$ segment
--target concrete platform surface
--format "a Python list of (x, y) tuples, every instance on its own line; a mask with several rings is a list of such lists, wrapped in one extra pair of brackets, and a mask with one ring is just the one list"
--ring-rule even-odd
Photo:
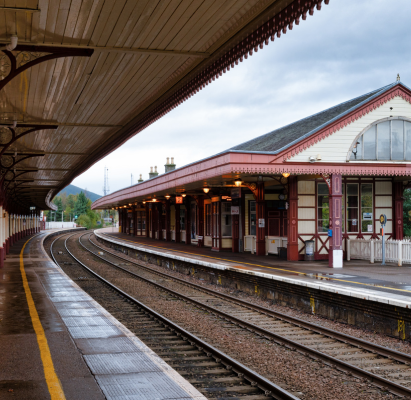
[(360, 260), (345, 261), (342, 269), (332, 269), (328, 267), (328, 261), (306, 262), (292, 262), (281, 260), (276, 255), (259, 256), (248, 253), (214, 252), (209, 248), (200, 248), (195, 246), (140, 237), (134, 237), (126, 234), (115, 232), (111, 227), (95, 231), (96, 234), (105, 239), (134, 249), (168, 257), (174, 259), (221, 270), (228, 269), (290, 283), (364, 299), (371, 300), (407, 308), (411, 308), (411, 265), (405, 265), (401, 267), (389, 263), (385, 266)]
[[(28, 238), (19, 241), (12, 247), (4, 268), (0, 270), (0, 399), (85, 399), (143, 399), (206, 399), (198, 391), (152, 351), (131, 332), (74, 283), (61, 269), (54, 264), (43, 250), (42, 243), (49, 232), (33, 236), (24, 249), (24, 272), (20, 271), (20, 251)], [(57, 393), (47, 378), (54, 370), (56, 377), (55, 386), (61, 385), (62, 393)], [(24, 273), (33, 301), (31, 308), (24, 285)], [(45, 346), (48, 347), (52, 362), (46, 363), (44, 357)], [(38, 315), (40, 326), (33, 313), (33, 305)], [(40, 327), (44, 330), (45, 341), (42, 339)]]

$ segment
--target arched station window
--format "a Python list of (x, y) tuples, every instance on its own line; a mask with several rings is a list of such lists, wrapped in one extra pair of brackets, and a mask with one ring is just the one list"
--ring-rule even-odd
[(352, 147), (351, 151), (350, 160), (361, 160), (398, 161), (411, 160), (411, 122), (407, 120), (395, 118), (374, 124), (358, 137)]

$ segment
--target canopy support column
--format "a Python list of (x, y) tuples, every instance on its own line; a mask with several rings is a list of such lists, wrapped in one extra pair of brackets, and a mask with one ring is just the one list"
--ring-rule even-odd
[(397, 240), (403, 240), (403, 210), (404, 196), (403, 198), (404, 187), (402, 182), (394, 182), (394, 238)]
[(168, 242), (172, 241), (171, 240), (170, 218), (170, 201), (168, 198), (165, 203), (165, 224), (166, 236), (165, 240)]
[(290, 176), (289, 179), (288, 201), (289, 203), (288, 216), (287, 259), (289, 261), (299, 261), (298, 238), (298, 176)]
[(256, 217), (257, 221), (256, 234), (257, 232), (256, 239), (256, 254), (257, 256), (261, 255), (265, 255), (265, 199), (264, 201), (265, 190), (264, 183), (261, 179), (257, 184), (255, 195), (256, 199)]
[(191, 202), (189, 196), (186, 197), (185, 206), (185, 219), (186, 237), (185, 244), (187, 245), (191, 245)]
[(204, 229), (204, 196), (200, 196), (197, 200), (198, 210), (198, 225), (199, 223), (198, 230), (198, 236), (201, 236), (203, 239), (198, 241), (198, 246), (200, 247), (204, 247), (204, 239), (205, 234)]
[(342, 227), (342, 174), (332, 174), (326, 181), (329, 185), (330, 200), (329, 205), (330, 209), (329, 213), (330, 217), (329, 225), (332, 233), (329, 240), (329, 268), (343, 268)]
[(180, 233), (180, 204), (176, 204), (175, 207), (175, 243), (180, 243), (181, 234)]

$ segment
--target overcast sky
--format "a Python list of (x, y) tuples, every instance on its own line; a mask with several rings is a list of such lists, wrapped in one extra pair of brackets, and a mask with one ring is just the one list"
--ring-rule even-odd
[(165, 158), (173, 156), (178, 167), (212, 155), (238, 144), (315, 113), (393, 82), (399, 72), (404, 85), (411, 86), (411, 36), (409, 32), (411, 9), (411, 0), (330, 0), (330, 4), (315, 12), (291, 31), (272, 42), (211, 84), (180, 106), (136, 136), (74, 180), (73, 184), (99, 194), (103, 193), (104, 166), (108, 166), (110, 193), (130, 185), (132, 173), (135, 184), (140, 173), (147, 180), (150, 167), (157, 165), (160, 173), (164, 172)]

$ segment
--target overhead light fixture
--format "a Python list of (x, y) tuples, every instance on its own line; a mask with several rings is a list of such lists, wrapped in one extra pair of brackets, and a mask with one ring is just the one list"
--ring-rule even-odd
[(240, 187), (243, 181), (239, 178), (235, 180), (234, 183), (236, 187)]
[(158, 199), (154, 198), (153, 197), (152, 202), (157, 202), (157, 200)]
[(144, 204), (146, 204), (146, 201), (141, 202)]
[(130, 204), (129, 202), (129, 206), (132, 206), (131, 202)]
[(288, 178), (290, 175), (290, 173), (288, 172), (283, 172), (282, 175), (284, 178)]
[(181, 195), (183, 198), (186, 197), (186, 193), (182, 193)]
[(211, 189), (207, 187), (203, 187), (204, 194), (205, 192), (207, 194), (210, 190)]
[(165, 197), (168, 201), (169, 200), (171, 196), (169, 195), (165, 195)]

